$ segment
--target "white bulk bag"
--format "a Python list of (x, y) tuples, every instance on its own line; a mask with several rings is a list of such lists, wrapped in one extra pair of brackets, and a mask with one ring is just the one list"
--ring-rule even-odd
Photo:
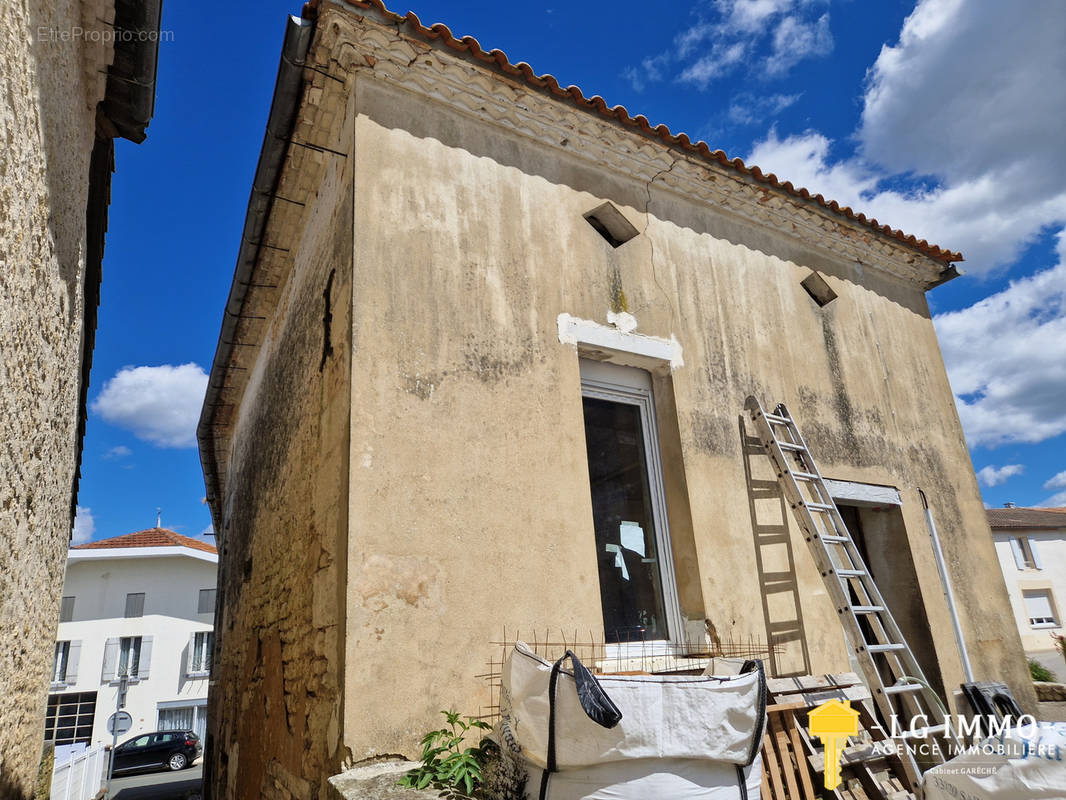
[[(765, 722), (765, 679), (759, 662), (755, 670), (734, 676), (597, 676), (595, 680), (621, 713), (621, 721), (608, 729), (590, 720), (579, 699), (573, 670), (560, 670), (555, 695), (555, 770), (587, 767), (629, 759), (693, 759), (745, 766), (751, 764), (760, 750)], [(524, 643), (518, 642), (503, 668), (501, 702), (501, 736), (532, 765), (541, 768), (547, 767), (550, 722), (549, 683), (553, 665), (530, 651)]]
[[(635, 759), (555, 772), (550, 775), (550, 788), (545, 796), (550, 800), (738, 800), (759, 798), (762, 770), (761, 754), (748, 767), (696, 759)], [(543, 772), (534, 768), (528, 770), (529, 775), (525, 792), (526, 800), (538, 800)]]
[(961, 797), (970, 800), (1062, 800), (1066, 795), (1066, 723), (1037, 722), (1032, 724), (1008, 728), (1001, 734), (986, 738), (970, 752), (959, 756), (925, 773), (922, 783), (923, 794), (926, 800), (956, 800)]

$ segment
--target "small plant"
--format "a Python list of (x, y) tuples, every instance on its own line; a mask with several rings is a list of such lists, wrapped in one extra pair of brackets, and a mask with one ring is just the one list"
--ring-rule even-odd
[(421, 766), (407, 773), (400, 779), (400, 785), (408, 788), (423, 789), (430, 787), (446, 790), (450, 796), (472, 797), (475, 789), (481, 784), (485, 762), (490, 740), (482, 737), (476, 747), (463, 747), (467, 733), (492, 729), (486, 722), (470, 717), (463, 717), (455, 711), (443, 711), (448, 727), (428, 732), (422, 739)]
[(1054, 674), (1035, 659), (1029, 658), (1027, 660), (1032, 681), (1046, 682), (1050, 682), (1054, 680)]
[(1053, 641), (1053, 644), (1056, 650), (1066, 659), (1066, 635), (1055, 633), (1051, 633), (1050, 635)]

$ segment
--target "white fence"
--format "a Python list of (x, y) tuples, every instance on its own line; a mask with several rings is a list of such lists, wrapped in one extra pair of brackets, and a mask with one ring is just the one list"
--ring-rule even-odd
[(69, 761), (55, 766), (51, 786), (51, 800), (89, 800), (98, 794), (104, 782), (104, 774), (107, 764), (107, 754), (103, 747), (95, 747), (81, 752), (71, 757)]

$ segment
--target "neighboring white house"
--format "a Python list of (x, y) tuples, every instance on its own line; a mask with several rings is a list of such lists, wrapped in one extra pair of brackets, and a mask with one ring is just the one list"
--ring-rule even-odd
[(215, 546), (159, 527), (74, 547), (69, 551), (46, 720), (46, 738), (60, 747), (111, 744), (105, 723), (115, 711), (120, 675), (131, 676), (124, 708), (132, 717), (132, 729), (120, 739), (132, 738), (137, 732), (164, 729), (192, 729), (204, 737), (209, 674), (211, 667), (217, 562)]
[[(1063, 613), (1066, 600), (1066, 509), (1019, 508), (1010, 506), (986, 510), (1016, 622), (1024, 649), (1030, 656), (1047, 656), (1054, 648), (1050, 633), (1063, 633)], [(1064, 672), (1062, 660), (1057, 658), (1052, 661), (1052, 670), (1061, 676)]]

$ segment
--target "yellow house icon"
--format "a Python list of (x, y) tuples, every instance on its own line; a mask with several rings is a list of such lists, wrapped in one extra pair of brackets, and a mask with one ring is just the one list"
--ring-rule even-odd
[(841, 781), (841, 757), (848, 736), (857, 735), (859, 712), (851, 708), (850, 701), (842, 701), (834, 699), (821, 704), (808, 714), (808, 724), (810, 735), (819, 737), (824, 745), (824, 784), (827, 789), (835, 790)]

